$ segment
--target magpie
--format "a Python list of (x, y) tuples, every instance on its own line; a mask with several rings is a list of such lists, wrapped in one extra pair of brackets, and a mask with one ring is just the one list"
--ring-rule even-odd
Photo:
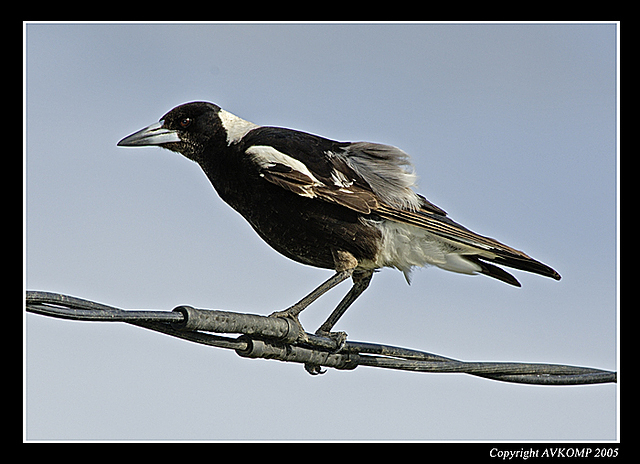
[(518, 279), (498, 266), (505, 266), (560, 280), (561, 276), (552, 268), (494, 239), (479, 235), (450, 219), (445, 211), (414, 191), (416, 176), (408, 155), (397, 147), (369, 142), (340, 142), (292, 129), (257, 125), (242, 119), (209, 102), (191, 102), (176, 107), (163, 116), (159, 121), (124, 138), (117, 145), (126, 147), (157, 146), (179, 153), (200, 165), (221, 198), (244, 217), (263, 240), (278, 252), (299, 263), (334, 270), (335, 274), (294, 305), (271, 316), (291, 318), (301, 327), (298, 316), (311, 303), (344, 280), (352, 279), (352, 287), (316, 333), (324, 335), (335, 335), (331, 330), (341, 316), (369, 285), (374, 272), (384, 267), (395, 268), (403, 272), (409, 284), (412, 268), (430, 265), (461, 274), (482, 274), (519, 287)]

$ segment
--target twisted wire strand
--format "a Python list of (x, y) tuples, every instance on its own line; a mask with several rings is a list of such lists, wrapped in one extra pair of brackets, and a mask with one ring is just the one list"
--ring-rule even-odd
[[(542, 385), (579, 385), (617, 382), (617, 373), (598, 369), (555, 364), (496, 362), (467, 362), (417, 350), (369, 342), (347, 341), (339, 345), (334, 339), (299, 331), (299, 327), (286, 318), (270, 317), (251, 314), (179, 306), (172, 311), (140, 310), (125, 310), (79, 298), (50, 292), (26, 291), (26, 312), (52, 317), (79, 321), (124, 322), (189, 341), (220, 348), (235, 350), (240, 357), (272, 359), (288, 362), (304, 363), (310, 373), (318, 373), (318, 366), (347, 370), (362, 366), (430, 373), (461, 373), (506, 382)], [(237, 339), (223, 336), (214, 333), (241, 334)]]

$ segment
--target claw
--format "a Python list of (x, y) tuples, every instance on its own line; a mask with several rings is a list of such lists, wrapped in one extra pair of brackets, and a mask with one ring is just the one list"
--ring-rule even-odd
[(307, 363), (305, 363), (304, 367), (307, 372), (312, 375), (321, 375), (325, 373), (327, 369), (323, 369), (318, 365)]
[(338, 352), (343, 349), (346, 343), (347, 339), (347, 333), (342, 331), (336, 332), (329, 332), (319, 329), (314, 333), (317, 335), (332, 339), (336, 345), (334, 352)]
[(285, 318), (293, 322), (298, 328), (298, 337), (296, 341), (300, 341), (304, 342), (308, 341), (308, 337), (304, 328), (300, 322), (297, 315), (293, 314), (289, 311), (291, 308), (284, 310), (280, 311), (276, 311), (270, 314), (268, 317), (272, 317)]

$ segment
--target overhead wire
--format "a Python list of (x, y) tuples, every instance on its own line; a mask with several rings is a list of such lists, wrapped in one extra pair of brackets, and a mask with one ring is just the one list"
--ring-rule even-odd
[[(209, 309), (199, 309), (188, 306), (178, 306), (171, 311), (161, 310), (126, 310), (63, 294), (37, 291), (26, 291), (26, 312), (52, 317), (80, 321), (109, 322), (124, 322), (196, 343), (235, 351), (240, 357), (270, 359), (304, 364), (307, 371), (313, 374), (322, 373), (321, 367), (348, 370), (363, 366), (418, 372), (441, 373), (461, 373), (506, 382), (542, 385), (579, 385), (617, 382), (617, 372), (592, 368), (555, 364), (508, 362), (467, 362), (422, 351), (382, 344), (335, 339), (331, 337), (303, 332), (292, 319)], [(221, 334), (240, 334), (236, 339)]]

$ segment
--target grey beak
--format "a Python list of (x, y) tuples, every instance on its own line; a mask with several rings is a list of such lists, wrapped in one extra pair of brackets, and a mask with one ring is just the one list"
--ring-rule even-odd
[(163, 122), (161, 121), (151, 125), (124, 138), (118, 142), (117, 146), (125, 146), (129, 147), (140, 146), (151, 146), (174, 142), (181, 142), (181, 139), (176, 131), (163, 128)]

